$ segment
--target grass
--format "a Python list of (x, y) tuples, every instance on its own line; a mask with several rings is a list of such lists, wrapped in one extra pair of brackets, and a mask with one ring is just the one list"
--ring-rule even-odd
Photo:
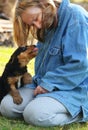
[[(14, 120), (8, 119), (2, 116), (0, 116), (0, 130), (88, 130), (88, 123), (83, 124), (79, 123), (74, 123), (70, 125), (66, 125), (62, 127), (59, 126), (55, 127), (50, 127), (46, 128), (42, 127), (35, 127), (31, 125), (26, 124), (24, 121), (25, 120)], [(8, 60), (9, 60), (10, 56), (12, 53), (16, 48), (12, 48), (0, 47), (0, 75), (2, 74), (4, 67)], [(34, 74), (34, 60), (32, 60), (28, 65), (28, 70), (33, 76)]]

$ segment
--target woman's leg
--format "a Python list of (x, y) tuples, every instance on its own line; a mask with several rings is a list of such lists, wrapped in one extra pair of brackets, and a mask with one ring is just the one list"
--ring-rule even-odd
[(13, 99), (10, 95), (6, 95), (3, 99), (1, 103), (0, 110), (1, 114), (6, 117), (11, 118), (22, 118), (23, 113), (24, 109), (29, 102), (33, 99), (33, 89), (28, 89), (30, 88), (22, 87), (24, 88), (20, 88), (19, 91), (23, 99), (23, 102), (19, 105), (17, 105), (13, 103)]
[[(49, 97), (40, 97), (36, 98), (29, 103), (25, 109), (23, 113), (24, 118), (27, 123), (39, 126), (49, 127), (47, 126), (65, 125), (64, 124), (72, 122), (72, 118), (71, 116), (66, 109), (61, 103), (54, 99)], [(74, 122), (77, 121), (79, 117), (78, 117), (74, 119)]]

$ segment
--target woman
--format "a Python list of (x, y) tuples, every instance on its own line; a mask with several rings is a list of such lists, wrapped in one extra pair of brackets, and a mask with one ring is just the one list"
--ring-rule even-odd
[(31, 32), (32, 36), (38, 40), (37, 46), (39, 51), (35, 61), (35, 75), (33, 78), (33, 83), (27, 85), (23, 88), (19, 89), (20, 93), (23, 98), (22, 104), (18, 105), (14, 104), (11, 96), (7, 95), (1, 102), (1, 111), (2, 115), (11, 118), (19, 118), (23, 117), (27, 123), (39, 126), (43, 126), (47, 127), (50, 126), (54, 126), (68, 124), (74, 122), (84, 122), (88, 121), (88, 97), (87, 93), (88, 83), (88, 43), (88, 14), (82, 7), (70, 3), (69, 0), (18, 0), (16, 6), (15, 10), (14, 25), (14, 38), (18, 46), (23, 46), (27, 45), (28, 37)]

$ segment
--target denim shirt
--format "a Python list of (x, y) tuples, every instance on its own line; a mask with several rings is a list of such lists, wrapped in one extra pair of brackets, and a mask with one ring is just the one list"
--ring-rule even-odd
[(81, 112), (82, 112), (83, 116), (82, 122), (83, 121), (88, 121), (88, 97), (87, 93), (88, 81), (88, 34), (88, 12), (86, 11), (80, 6), (70, 3), (69, 0), (62, 0), (62, 2), (58, 10), (58, 25), (56, 29), (49, 30), (46, 33), (45, 43), (38, 42), (37, 46), (38, 46), (39, 50), (38, 54), (35, 60), (35, 75), (33, 78), (33, 82), (30, 86), (36, 87), (38, 85), (49, 91), (48, 93), (44, 94), (40, 94), (37, 96), (48, 96), (53, 98), (63, 103), (64, 105), (73, 117), (73, 118)]

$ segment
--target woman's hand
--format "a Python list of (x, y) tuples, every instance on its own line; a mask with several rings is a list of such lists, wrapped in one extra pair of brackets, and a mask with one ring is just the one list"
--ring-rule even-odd
[(48, 93), (48, 90), (45, 89), (40, 86), (37, 86), (35, 90), (34, 91), (34, 96), (38, 95), (36, 94), (41, 94)]

